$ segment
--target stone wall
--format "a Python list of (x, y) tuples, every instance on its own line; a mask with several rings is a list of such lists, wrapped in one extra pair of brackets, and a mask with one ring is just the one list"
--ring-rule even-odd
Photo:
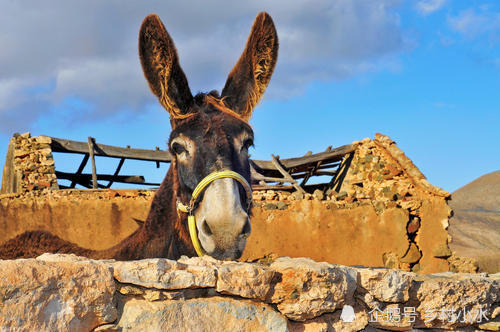
[(11, 261), (0, 261), (0, 330), (59, 331), (133, 331), (137, 330), (158, 331), (172, 330), (243, 331), (351, 331), (406, 330), (425, 328), (463, 330), (498, 330), (500, 326), (500, 275), (446, 273), (430, 275), (422, 275), (390, 269), (356, 268), (317, 262), (303, 258), (292, 259), (287, 257), (259, 263), (223, 262), (209, 257), (197, 258), (184, 257), (177, 261), (158, 259), (124, 262), (91, 260), (71, 255), (44, 254), (36, 259), (23, 259)]
[(305, 256), (317, 260), (340, 264), (398, 268), (408, 271), (431, 273), (443, 271), (475, 272), (478, 265), (471, 259), (464, 259), (454, 256), (447, 245), (451, 240), (447, 230), (451, 210), (447, 202), (451, 194), (430, 184), (418, 169), (390, 138), (378, 133), (375, 138), (354, 142), (355, 152), (343, 162), (338, 177), (333, 182), (333, 186), (325, 192), (317, 190), (311, 194), (288, 194), (271, 191), (254, 193), (253, 232), (258, 235), (249, 242), (243, 258), (253, 259), (261, 255), (274, 254), (295, 257)]
[[(358, 143), (352, 162), (347, 172), (346, 177), (339, 189), (340, 193), (346, 195), (346, 200), (368, 201), (373, 206), (377, 213), (382, 215), (392, 208), (400, 209), (405, 212), (402, 220), (408, 245), (397, 250), (384, 253), (384, 263), (386, 267), (399, 267), (407, 270), (409, 266), (414, 272), (422, 268), (427, 270), (440, 271), (444, 269), (441, 265), (446, 264), (443, 259), (452, 255), (448, 246), (449, 238), (447, 230), (451, 211), (446, 201), (450, 197), (449, 193), (429, 183), (425, 177), (411, 161), (396, 145), (389, 137), (377, 133), (374, 140), (366, 139)], [(397, 226), (393, 230), (399, 230)]]
[[(449, 271), (473, 272), (478, 268), (473, 261), (453, 256), (448, 246), (450, 240), (447, 230), (451, 210), (447, 203), (448, 193), (428, 183), (420, 171), (388, 137), (378, 134), (375, 138), (354, 142), (356, 152), (344, 160), (337, 178), (333, 181), (330, 189), (305, 194), (271, 191), (255, 191), (252, 213), (252, 232), (242, 259), (250, 261), (266, 256), (309, 257), (313, 259), (337, 264), (397, 268), (407, 271), (430, 273)], [(42, 185), (47, 171), (54, 172), (50, 153), (40, 156), (38, 151), (47, 151), (47, 137), (32, 137), (21, 135), (13, 139), (17, 142), (12, 152), (18, 165), (27, 165), (20, 186), (24, 190), (15, 194), (0, 195), (0, 244), (27, 230), (39, 229), (48, 231), (86, 248), (104, 249), (114, 245), (137, 229), (137, 220), (145, 220), (154, 191), (144, 190), (54, 190)], [(33, 153), (27, 153), (29, 146)]]
[(30, 132), (21, 135), (17, 134), (10, 140), (2, 177), (2, 185), (0, 194), (12, 193), (16, 193), (47, 188), (54, 189), (59, 189), (55, 172), (55, 166), (50, 145), (52, 138), (45, 136), (31, 137)]

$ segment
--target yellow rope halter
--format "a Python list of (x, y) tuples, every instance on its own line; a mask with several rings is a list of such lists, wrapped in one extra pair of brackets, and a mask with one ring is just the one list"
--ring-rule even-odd
[(185, 205), (179, 201), (177, 203), (177, 209), (188, 214), (188, 227), (192, 243), (198, 256), (203, 256), (205, 253), (198, 239), (194, 214), (194, 206), (199, 196), (210, 183), (218, 179), (225, 178), (231, 178), (239, 182), (244, 188), (246, 192), (247, 202), (249, 210), (252, 199), (252, 192), (251, 187), (244, 177), (235, 171), (225, 170), (214, 172), (205, 177), (195, 188), (188, 206)]

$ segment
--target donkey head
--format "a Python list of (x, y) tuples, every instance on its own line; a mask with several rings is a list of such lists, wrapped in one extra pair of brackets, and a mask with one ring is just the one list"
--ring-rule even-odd
[[(214, 91), (207, 94), (192, 96), (186, 77), (179, 64), (178, 56), (173, 41), (158, 17), (154, 14), (147, 16), (141, 27), (139, 39), (139, 53), (144, 73), (151, 89), (164, 107), (170, 114), (172, 129), (169, 141), (169, 148), (173, 157), (171, 168), (179, 182), (180, 192), (176, 194), (180, 200), (190, 199), (197, 185), (211, 173), (226, 170), (234, 171), (242, 176), (250, 183), (250, 173), (248, 149), (253, 143), (253, 132), (248, 123), (253, 109), (263, 94), (270, 80), (277, 59), (278, 43), (277, 33), (271, 18), (267, 13), (260, 13), (256, 18), (243, 53), (230, 74), (220, 96)], [(235, 259), (241, 256), (247, 238), (250, 233), (249, 208), (246, 203), (249, 198), (241, 185), (231, 178), (221, 178), (210, 183), (205, 189), (194, 207), (193, 213), (196, 221), (196, 227), (201, 245), (205, 252), (218, 259)]]

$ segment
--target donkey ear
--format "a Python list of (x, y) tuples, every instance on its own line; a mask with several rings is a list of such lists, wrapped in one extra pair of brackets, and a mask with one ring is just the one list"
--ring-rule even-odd
[(273, 22), (270, 16), (266, 12), (262, 12), (257, 15), (254, 23), (245, 48), (241, 56), (229, 75), (222, 93), (225, 103), (234, 111), (241, 115), (241, 117), (247, 121), (249, 120), (253, 109), (259, 101), (265, 90), (269, 82), (277, 60), (278, 50), (278, 39), (276, 30)]
[(186, 117), (193, 102), (193, 97), (189, 88), (186, 77), (180, 66), (176, 49), (172, 40), (158, 16), (153, 13), (145, 18), (141, 26), (139, 36), (139, 55), (143, 71), (146, 78), (152, 91), (158, 98), (163, 107), (169, 112), (173, 120)]

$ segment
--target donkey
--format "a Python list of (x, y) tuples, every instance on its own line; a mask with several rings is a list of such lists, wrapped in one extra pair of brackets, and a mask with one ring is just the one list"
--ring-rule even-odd
[[(177, 259), (182, 255), (194, 256), (205, 253), (219, 259), (235, 259), (240, 258), (251, 230), (249, 214), (251, 200), (249, 155), (248, 150), (253, 144), (254, 133), (248, 122), (255, 107), (268, 85), (277, 60), (278, 38), (272, 19), (267, 13), (262, 12), (257, 15), (243, 53), (229, 75), (221, 94), (216, 91), (192, 95), (185, 75), (180, 66), (176, 49), (172, 40), (158, 16), (154, 14), (147, 16), (141, 26), (139, 36), (139, 55), (146, 80), (162, 106), (169, 112), (172, 129), (168, 144), (172, 159), (170, 167), (152, 202), (147, 219), (135, 232), (115, 246), (105, 250), (92, 250), (79, 247), (45, 231), (31, 231), (22, 234), (0, 246), (0, 259), (12, 259), (24, 257), (35, 257), (45, 252), (60, 253), (71, 253), (96, 259), (110, 258), (121, 260), (129, 260), (158, 257)], [(193, 229), (188, 230), (187, 220), (193, 221)]]

